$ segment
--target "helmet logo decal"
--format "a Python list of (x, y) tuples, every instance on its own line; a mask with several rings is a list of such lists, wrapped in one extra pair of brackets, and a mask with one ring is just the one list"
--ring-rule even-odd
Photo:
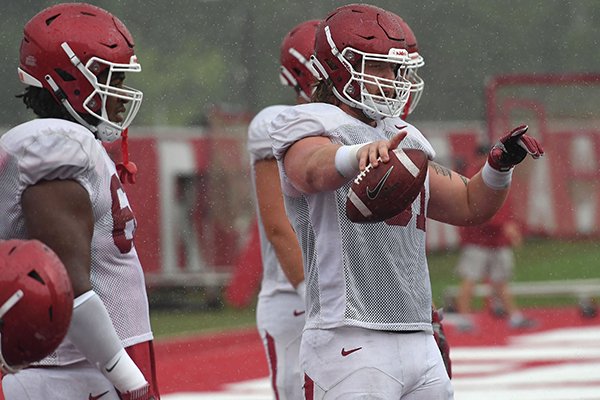
[(35, 57), (31, 55), (25, 58), (25, 65), (31, 66), (33, 67), (37, 65), (37, 61)]

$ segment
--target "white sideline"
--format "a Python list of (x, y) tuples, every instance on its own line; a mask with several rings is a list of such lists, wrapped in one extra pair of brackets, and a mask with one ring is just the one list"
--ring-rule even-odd
[[(600, 279), (580, 279), (578, 280), (564, 280), (542, 281), (516, 282), (510, 283), (509, 287), (513, 295), (518, 296), (540, 296), (561, 295), (574, 296), (581, 300), (589, 298), (600, 294)], [(485, 297), (492, 294), (492, 290), (490, 285), (486, 283), (476, 284), (473, 292), (475, 296)], [(449, 286), (444, 291), (444, 296), (446, 299), (455, 297), (459, 290), (458, 286)]]

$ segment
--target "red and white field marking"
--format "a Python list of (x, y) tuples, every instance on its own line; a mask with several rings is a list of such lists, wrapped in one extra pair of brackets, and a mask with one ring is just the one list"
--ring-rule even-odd
[[(527, 312), (539, 321), (539, 327), (529, 331), (513, 331), (507, 328), (503, 320), (495, 320), (485, 315), (478, 316), (478, 329), (472, 334), (459, 333), (450, 325), (447, 332), (452, 347), (451, 354), (453, 362), (455, 400), (600, 400), (600, 318), (586, 320), (579, 317), (576, 310), (546, 310)], [(264, 357), (253, 357), (256, 369), (263, 372), (263, 376), (252, 378), (250, 372), (246, 373), (231, 359), (236, 357), (229, 353), (223, 360), (221, 374), (232, 376), (220, 376), (222, 384), (205, 390), (186, 389), (180, 390), (173, 388), (161, 397), (166, 400), (273, 400), (264, 367)], [(248, 352), (259, 355), (262, 350), (258, 338), (246, 331), (245, 338), (236, 344)], [(184, 368), (172, 373), (182, 375), (189, 368)], [(159, 384), (163, 385), (166, 377), (159, 376)], [(246, 378), (236, 382), (236, 378), (245, 374)], [(196, 363), (196, 368), (202, 368), (202, 363)], [(215, 365), (203, 364), (212, 369)], [(161, 361), (159, 350), (159, 370)], [(159, 375), (169, 375), (164, 371)]]

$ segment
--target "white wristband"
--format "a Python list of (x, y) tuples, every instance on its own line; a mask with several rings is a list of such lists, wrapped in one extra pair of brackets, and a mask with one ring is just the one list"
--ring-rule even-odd
[(370, 142), (366, 142), (368, 143), (364, 143), (353, 145), (343, 145), (336, 150), (335, 159), (335, 165), (336, 169), (340, 175), (348, 179), (353, 178), (360, 172), (359, 167), (359, 161), (357, 158), (357, 154), (359, 149)]
[(486, 185), (492, 189), (496, 190), (500, 190), (505, 189), (510, 185), (512, 178), (513, 168), (505, 172), (497, 170), (490, 166), (488, 162), (486, 161), (481, 173), (483, 181)]
[(295, 290), (297, 293), (301, 298), (303, 303), (307, 302), (306, 301), (306, 285), (305, 280), (302, 280), (295, 288)]

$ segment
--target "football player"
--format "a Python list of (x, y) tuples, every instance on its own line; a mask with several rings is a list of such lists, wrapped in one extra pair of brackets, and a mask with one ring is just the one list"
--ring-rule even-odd
[(134, 40), (125, 25), (115, 16), (101, 8), (83, 3), (65, 3), (46, 8), (25, 24), (20, 50), (19, 78), (27, 86), (22, 97), (24, 104), (40, 117), (12, 128), (0, 138), (0, 213), (0, 238), (36, 239), (44, 243), (58, 255), (67, 270), (74, 293), (74, 303), (71, 321), (65, 340), (47, 357), (27, 368), (3, 378), (2, 385), (6, 399), (124, 399), (158, 399), (148, 304), (143, 272), (133, 243), (136, 221), (120, 181), (118, 171), (101, 143), (119, 139), (136, 115), (142, 100), (142, 92), (125, 85), (126, 73), (140, 72), (141, 68), (134, 53)]
[[(303, 254), (306, 278), (306, 323), (302, 337), (300, 354), (306, 399), (340, 398), (347, 399), (409, 399), (414, 400), (453, 399), (453, 389), (432, 333), (432, 297), (426, 256), (425, 223), (427, 217), (457, 225), (477, 224), (491, 217), (501, 206), (509, 189), (513, 167), (530, 154), (536, 159), (544, 153), (540, 145), (522, 126), (504, 136), (490, 152), (486, 166), (470, 180), (434, 162), (435, 150), (418, 129), (400, 118), (411, 95), (412, 84), (408, 74), (412, 65), (404, 31), (397, 15), (371, 5), (351, 4), (332, 11), (317, 29), (313, 62), (321, 78), (313, 94), (313, 103), (286, 108), (273, 121), (268, 129), (279, 164), (286, 210), (296, 232)], [(430, 158), (428, 174), (420, 194), (406, 211), (384, 222), (365, 224), (353, 224), (345, 214), (346, 197), (353, 178), (370, 163), (374, 168), (389, 161), (389, 150), (398, 147), (422, 149)]]
[(4, 374), (14, 373), (47, 356), (57, 347), (64, 338), (70, 323), (73, 307), (73, 290), (64, 266), (54, 252), (37, 240), (13, 240), (0, 241), (0, 368)]
[[(301, 252), (295, 234), (285, 213), (277, 163), (274, 157), (267, 128), (272, 119), (287, 106), (275, 105), (266, 108), (256, 115), (249, 126), (247, 144), (251, 159), (251, 173), (257, 207), (263, 267), (263, 273), (257, 308), (257, 326), (262, 339), (270, 369), (270, 376), (275, 399), (302, 400), (302, 376), (300, 369), (298, 356), (301, 336), (305, 318), (305, 286)], [(280, 74), (281, 82), (294, 88), (298, 105), (309, 101), (316, 78), (308, 63), (313, 50), (315, 34), (319, 20), (310, 20), (296, 26), (286, 34), (282, 42), (280, 52)]]

